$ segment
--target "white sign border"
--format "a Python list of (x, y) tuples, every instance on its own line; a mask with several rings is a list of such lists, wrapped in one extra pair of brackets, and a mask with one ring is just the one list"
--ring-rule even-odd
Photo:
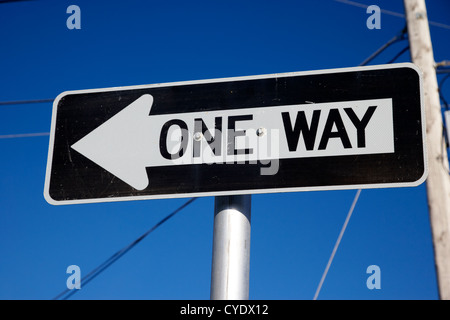
[[(425, 134), (426, 130), (425, 125), (425, 116), (423, 90), (423, 73), (417, 66), (411, 63), (398, 63), (394, 64), (375, 65), (359, 67), (341, 68), (307, 71), (248, 76), (210, 79), (154, 84), (81, 90), (63, 92), (56, 97), (53, 103), (51, 126), (44, 189), (44, 197), (48, 203), (53, 205), (82, 204), (124, 201), (179, 198), (232, 195), (276, 193), (312, 191), (321, 191), (363, 189), (387, 188), (402, 187), (414, 187), (420, 185), (426, 180), (428, 173), (428, 166)], [(243, 81), (260, 79), (277, 78), (323, 74), (328, 74), (361, 71), (393, 69), (408, 68), (415, 70), (419, 77), (420, 96), (422, 131), (422, 138), (424, 162), (424, 172), (421, 178), (412, 182), (390, 183), (385, 183), (365, 185), (365, 184), (327, 186), (313, 187), (297, 187), (277, 188), (238, 190), (230, 191), (218, 191), (194, 193), (167, 194), (120, 197), (111, 197), (87, 199), (75, 200), (56, 200), (52, 199), (49, 193), (51, 169), (52, 168), (53, 152), (55, 138), (57, 109), (60, 100), (67, 95), (106, 92), (124, 90), (132, 90), (185, 85), (214, 83), (234, 81)]]

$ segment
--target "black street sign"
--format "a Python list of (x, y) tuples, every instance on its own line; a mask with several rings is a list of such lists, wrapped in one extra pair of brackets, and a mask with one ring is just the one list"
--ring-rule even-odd
[(423, 182), (427, 176), (421, 72), (411, 63), (255, 76), (64, 92), (54, 100), (44, 196), (50, 204), (65, 204), (163, 198), (321, 190), (415, 186)]

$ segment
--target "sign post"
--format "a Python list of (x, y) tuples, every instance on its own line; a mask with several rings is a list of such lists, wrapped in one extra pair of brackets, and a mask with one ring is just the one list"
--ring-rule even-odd
[(215, 206), (211, 294), (211, 299), (248, 299), (251, 210), (251, 194), (261, 193), (418, 186), (427, 178), (422, 81), (421, 71), (412, 63), (397, 64), (231, 78), (64, 92), (54, 100), (44, 193), (45, 199), (53, 205), (184, 197), (215, 196)]
[(249, 276), (250, 254), (251, 209), (251, 195), (237, 195), (235, 196), (221, 196), (215, 197), (213, 244), (211, 284), (211, 300), (248, 300), (249, 296)]

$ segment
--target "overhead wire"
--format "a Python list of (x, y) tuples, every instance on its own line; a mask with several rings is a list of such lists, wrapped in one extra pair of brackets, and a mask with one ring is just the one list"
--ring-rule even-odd
[(328, 261), (325, 269), (322, 275), (321, 279), (314, 295), (313, 300), (317, 300), (319, 294), (321, 290), (323, 284), (327, 275), (332, 262), (339, 246), (346, 229), (353, 212), (360, 195), (362, 189), (358, 189), (354, 198), (351, 206), (348, 212), (345, 220), (340, 232), (333, 249), (330, 257)]
[[(358, 201), (362, 190), (358, 189), (355, 195), (351, 206), (347, 214), (344, 222), (327, 263), (327, 264), (317, 287), (314, 295), (313, 300), (317, 300), (323, 285), (340, 244), (347, 227), (356, 205)], [(372, 54), (359, 65), (362, 66), (366, 65), (380, 54), (386, 49), (396, 42), (406, 39), (407, 28), (405, 26), (402, 31), (383, 45)], [(401, 56), (405, 52), (409, 49), (409, 45), (394, 56), (388, 63), (391, 63)]]
[(398, 53), (389, 61), (388, 60), (388, 64), (394, 63), (402, 54), (409, 50), (409, 45), (407, 46)]
[[(442, 92), (442, 87), (446, 80), (450, 77), (450, 73), (447, 73), (439, 82), (438, 87), (438, 91), (440, 99), (442, 102), (444, 106), (445, 112), (450, 112), (450, 107)], [(442, 155), (444, 152), (443, 148), (444, 144), (447, 149), (448, 150), (450, 146), (450, 143), (448, 135), (448, 123), (446, 123), (446, 119), (444, 115), (443, 118), (443, 129), (442, 136), (441, 151)], [(447, 158), (446, 160), (444, 156), (442, 156), (442, 163), (444, 170), (450, 174), (450, 170), (448, 168), (448, 163), (444, 162), (447, 160), (447, 162), (450, 161), (449, 156), (450, 158), (450, 155), (447, 151)]]
[[(368, 9), (369, 5), (359, 3), (354, 1), (346, 0), (334, 0), (334, 1), (353, 6)], [(380, 12), (389, 15), (401, 18), (405, 18), (405, 14), (396, 12), (389, 10), (384, 9), (380, 9)], [(430, 25), (441, 28), (450, 30), (450, 25), (429, 20), (429, 25)]]
[(362, 62), (361, 61), (360, 66), (364, 66), (366, 65), (374, 59), (386, 49), (395, 43), (406, 39), (405, 34), (406, 36), (407, 31), (407, 27), (405, 26), (400, 32), (387, 42), (384, 44)]
[[(27, 104), (47, 103), (52, 102), (55, 100), (53, 99), (34, 99), (32, 100), (28, 100), (6, 101), (0, 101), (0, 106), (18, 105)], [(36, 133), (26, 133), (12, 134), (8, 134), (0, 135), (0, 139), (24, 138), (35, 137), (39, 137), (46, 136), (50, 135), (50, 132), (40, 132)]]
[(33, 100), (26, 100), (10, 101), (6, 101), (0, 102), (0, 106), (11, 105), (29, 104), (42, 103), (47, 103), (52, 102), (55, 100), (53, 99), (35, 99)]
[(437, 69), (436, 72), (438, 74), (450, 74), (450, 69), (445, 69), (445, 68), (443, 69)]
[[(103, 272), (115, 262), (128, 252), (151, 233), (176, 214), (196, 200), (198, 198), (192, 198), (180, 206), (175, 210), (162, 219), (152, 227), (135, 240), (118, 251), (95, 268), (80, 280), (80, 284), (84, 287), (91, 281)], [(64, 291), (63, 291), (53, 298), (53, 300), (60, 300), (58, 299), (66, 300), (80, 290), (66, 288)]]
[(29, 1), (33, 1), (31, 0), (0, 0), (0, 4), (14, 2), (18, 2)]
[(36, 137), (45, 136), (47, 136), (51, 133), (47, 132), (43, 132), (39, 133), (32, 133), (18, 134), (14, 134), (0, 135), (0, 139), (20, 138)]

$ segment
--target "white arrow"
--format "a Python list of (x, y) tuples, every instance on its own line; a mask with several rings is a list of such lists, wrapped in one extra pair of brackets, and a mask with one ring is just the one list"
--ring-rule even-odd
[(86, 136), (71, 146), (72, 148), (125, 182), (139, 190), (145, 189), (149, 183), (146, 171), (146, 159), (151, 158), (151, 150), (148, 146), (148, 140), (141, 137), (147, 137), (148, 127), (147, 125), (149, 112), (153, 103), (153, 97), (147, 94), (142, 96), (94, 130)]
[[(384, 99), (266, 107), (211, 111), (149, 116), (154, 98), (149, 94), (144, 94), (117, 114), (71, 146), (75, 150), (137, 190), (145, 190), (149, 183), (146, 167), (151, 167), (209, 163), (238, 163), (293, 158), (382, 153), (394, 152), (392, 114), (392, 99)], [(293, 133), (297, 121), (296, 114), (302, 112), (307, 125), (301, 135), (291, 136), (288, 143), (287, 135), (289, 130)], [(304, 131), (313, 125), (313, 112), (319, 110), (320, 114), (312, 140), (307, 145)], [(337, 123), (329, 123), (337, 115), (341, 118), (348, 140), (336, 138)], [(363, 119), (370, 107), (376, 105), (376, 112), (370, 115), (370, 121), (361, 129), (356, 126), (357, 121)], [(216, 142), (212, 144), (206, 140), (202, 125), (207, 127)], [(353, 121), (344, 110), (350, 108), (354, 110)], [(326, 142), (326, 148), (323, 148), (323, 137), (328, 129), (329, 137)], [(364, 145), (360, 144), (362, 138), (360, 130), (364, 130)], [(200, 155), (193, 150), (201, 144)], [(289, 129), (285, 128), (286, 121), (290, 122)], [(221, 130), (214, 130), (218, 124), (218, 119)], [(181, 129), (180, 123), (185, 125)], [(333, 113), (334, 117), (328, 117)]]
[[(218, 155), (214, 154), (207, 144), (206, 139), (202, 141), (202, 152), (201, 157), (194, 158), (192, 148), (193, 140), (203, 139), (203, 135), (198, 136), (193, 134), (192, 129), (184, 133), (188, 136), (184, 155), (180, 158), (171, 157), (167, 159), (161, 155), (160, 142), (161, 130), (165, 124), (174, 119), (174, 115), (167, 115), (149, 116), (153, 101), (153, 96), (146, 94), (136, 100), (121, 111), (70, 147), (75, 150), (136, 189), (143, 190), (148, 186), (149, 181), (146, 171), (146, 167), (210, 163), (234, 163), (235, 161), (256, 160), (258, 153), (255, 152), (251, 155), (240, 154), (236, 155), (228, 155), (222, 152)], [(190, 113), (182, 114), (183, 120), (190, 125), (191, 129), (195, 119), (201, 118), (210, 123), (213, 131), (215, 117), (222, 117), (223, 111), (215, 111), (204, 113)], [(180, 130), (171, 130), (167, 135), (166, 141), (168, 150), (172, 149), (179, 150), (180, 139), (181, 135)], [(241, 145), (243, 150), (248, 142), (237, 137), (235, 149), (239, 149)], [(221, 146), (226, 146), (226, 136), (221, 135)], [(235, 110), (227, 115), (242, 114), (242, 110)], [(266, 135), (259, 140), (266, 141), (268, 136)], [(252, 149), (256, 152), (257, 144)], [(258, 160), (270, 158), (266, 156)], [(223, 126), (228, 124), (224, 121)], [(178, 128), (176, 125), (171, 128)]]

